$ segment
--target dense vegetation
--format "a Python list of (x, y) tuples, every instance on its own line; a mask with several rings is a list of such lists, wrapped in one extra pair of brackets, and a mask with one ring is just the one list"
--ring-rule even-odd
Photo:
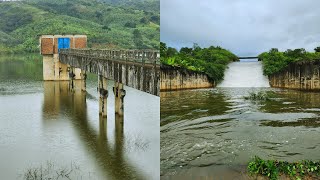
[(320, 162), (315, 162), (307, 160), (299, 162), (291, 163), (285, 161), (269, 160), (264, 160), (258, 157), (256, 157), (249, 163), (248, 167), (248, 171), (253, 174), (257, 174), (259, 175), (266, 176), (272, 180), (274, 180), (278, 179), (280, 175), (285, 175), (295, 179), (300, 180), (304, 177), (309, 177), (309, 179), (319, 179), (320, 171)]
[(282, 70), (283, 68), (287, 67), (289, 63), (300, 61), (320, 60), (320, 47), (316, 47), (318, 48), (315, 48), (315, 52), (306, 52), (306, 50), (302, 48), (293, 50), (289, 49), (287, 51), (283, 52), (279, 52), (277, 48), (272, 48), (269, 52), (265, 52), (259, 55), (259, 59), (262, 60), (263, 66), (263, 71), (265, 75), (271, 75)]
[(174, 66), (182, 67), (191, 70), (205, 73), (209, 76), (211, 80), (218, 81), (223, 80), (224, 72), (228, 64), (233, 61), (237, 61), (238, 57), (229, 51), (222, 48), (218, 46), (211, 46), (208, 48), (202, 48), (195, 44), (193, 48), (185, 47), (181, 48), (179, 52), (174, 48), (170, 47), (167, 47), (165, 43), (161, 42), (160, 45), (161, 62), (164, 64)]
[(160, 5), (159, 1), (151, 0), (116, 0), (99, 0), (100, 2), (104, 2), (110, 4), (112, 4), (118, 6), (123, 6), (130, 7), (130, 8), (142, 10), (147, 11), (151, 11), (160, 12)]
[(160, 18), (159, 9), (154, 8), (159, 6), (159, 0), (92, 0), (75, 0), (71, 1), (65, 0), (29, 0), (18, 2), (0, 2), (0, 52), (21, 51), (33, 52), (38, 51), (38, 35), (45, 34), (86, 34), (88, 37), (88, 46), (100, 48), (120, 48), (159, 49), (160, 23)]

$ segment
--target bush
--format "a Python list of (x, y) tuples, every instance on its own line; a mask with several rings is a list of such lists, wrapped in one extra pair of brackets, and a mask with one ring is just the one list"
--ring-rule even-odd
[(309, 52), (306, 52), (306, 50), (302, 48), (293, 50), (289, 49), (287, 51), (283, 52), (279, 52), (277, 49), (273, 48), (269, 52), (265, 52), (259, 55), (259, 60), (261, 60), (263, 64), (263, 73), (266, 75), (271, 75), (278, 72), (287, 67), (290, 63), (300, 61), (306, 61), (319, 60), (320, 58), (320, 53), (318, 52), (313, 53)]
[(136, 28), (136, 23), (132, 22), (128, 22), (126, 23), (125, 23), (124, 27), (132, 28)]
[(305, 176), (313, 177), (314, 175), (318, 176), (320, 173), (320, 162), (315, 162), (307, 160), (303, 160), (305, 161), (291, 163), (286, 161), (268, 160), (264, 160), (256, 156), (249, 163), (247, 167), (248, 168), (248, 172), (252, 174), (256, 174), (264, 176), (266, 176), (272, 180), (277, 180), (280, 174), (281, 175), (282, 174), (298, 180), (302, 180), (300, 179)]
[(170, 47), (167, 47), (165, 43), (161, 42), (160, 41), (160, 45), (161, 63), (168, 65), (174, 66), (183, 67), (187, 69), (199, 72), (203, 72), (207, 74), (210, 79), (217, 82), (222, 80), (224, 76), (224, 72), (227, 67), (228, 63), (238, 60), (238, 57), (229, 51), (217, 46), (217, 47), (212, 46), (208, 48), (202, 48), (195, 44), (193, 48), (182, 47), (179, 52), (174, 48)]

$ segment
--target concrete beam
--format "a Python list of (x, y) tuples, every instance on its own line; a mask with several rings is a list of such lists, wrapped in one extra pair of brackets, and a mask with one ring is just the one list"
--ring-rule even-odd
[(62, 49), (59, 54), (59, 58), (62, 63), (70, 65), (92, 73), (98, 74), (102, 74), (106, 78), (130, 87), (149, 93), (154, 95), (159, 96), (160, 90), (160, 56), (159, 51), (145, 50), (102, 50), (80, 49)]

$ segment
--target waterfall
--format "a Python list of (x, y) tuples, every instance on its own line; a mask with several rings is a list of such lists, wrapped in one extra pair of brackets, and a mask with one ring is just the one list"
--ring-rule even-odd
[(242, 61), (238, 62), (229, 63), (228, 68), (225, 72), (224, 80), (219, 84), (218, 83), (218, 87), (270, 87), (269, 82), (267, 77), (263, 75), (262, 64), (261, 62), (257, 61)]

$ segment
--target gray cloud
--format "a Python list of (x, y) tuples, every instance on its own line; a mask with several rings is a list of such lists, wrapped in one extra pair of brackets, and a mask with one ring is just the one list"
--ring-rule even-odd
[(298, 48), (304, 48), (311, 52), (315, 47), (320, 46), (320, 0), (161, 0), (161, 41), (165, 42), (170, 46), (178, 48), (185, 46), (191, 46), (194, 42), (203, 47), (207, 47), (211, 45), (218, 45), (230, 50), (238, 55), (257, 55), (274, 47), (278, 48), (282, 50)]

